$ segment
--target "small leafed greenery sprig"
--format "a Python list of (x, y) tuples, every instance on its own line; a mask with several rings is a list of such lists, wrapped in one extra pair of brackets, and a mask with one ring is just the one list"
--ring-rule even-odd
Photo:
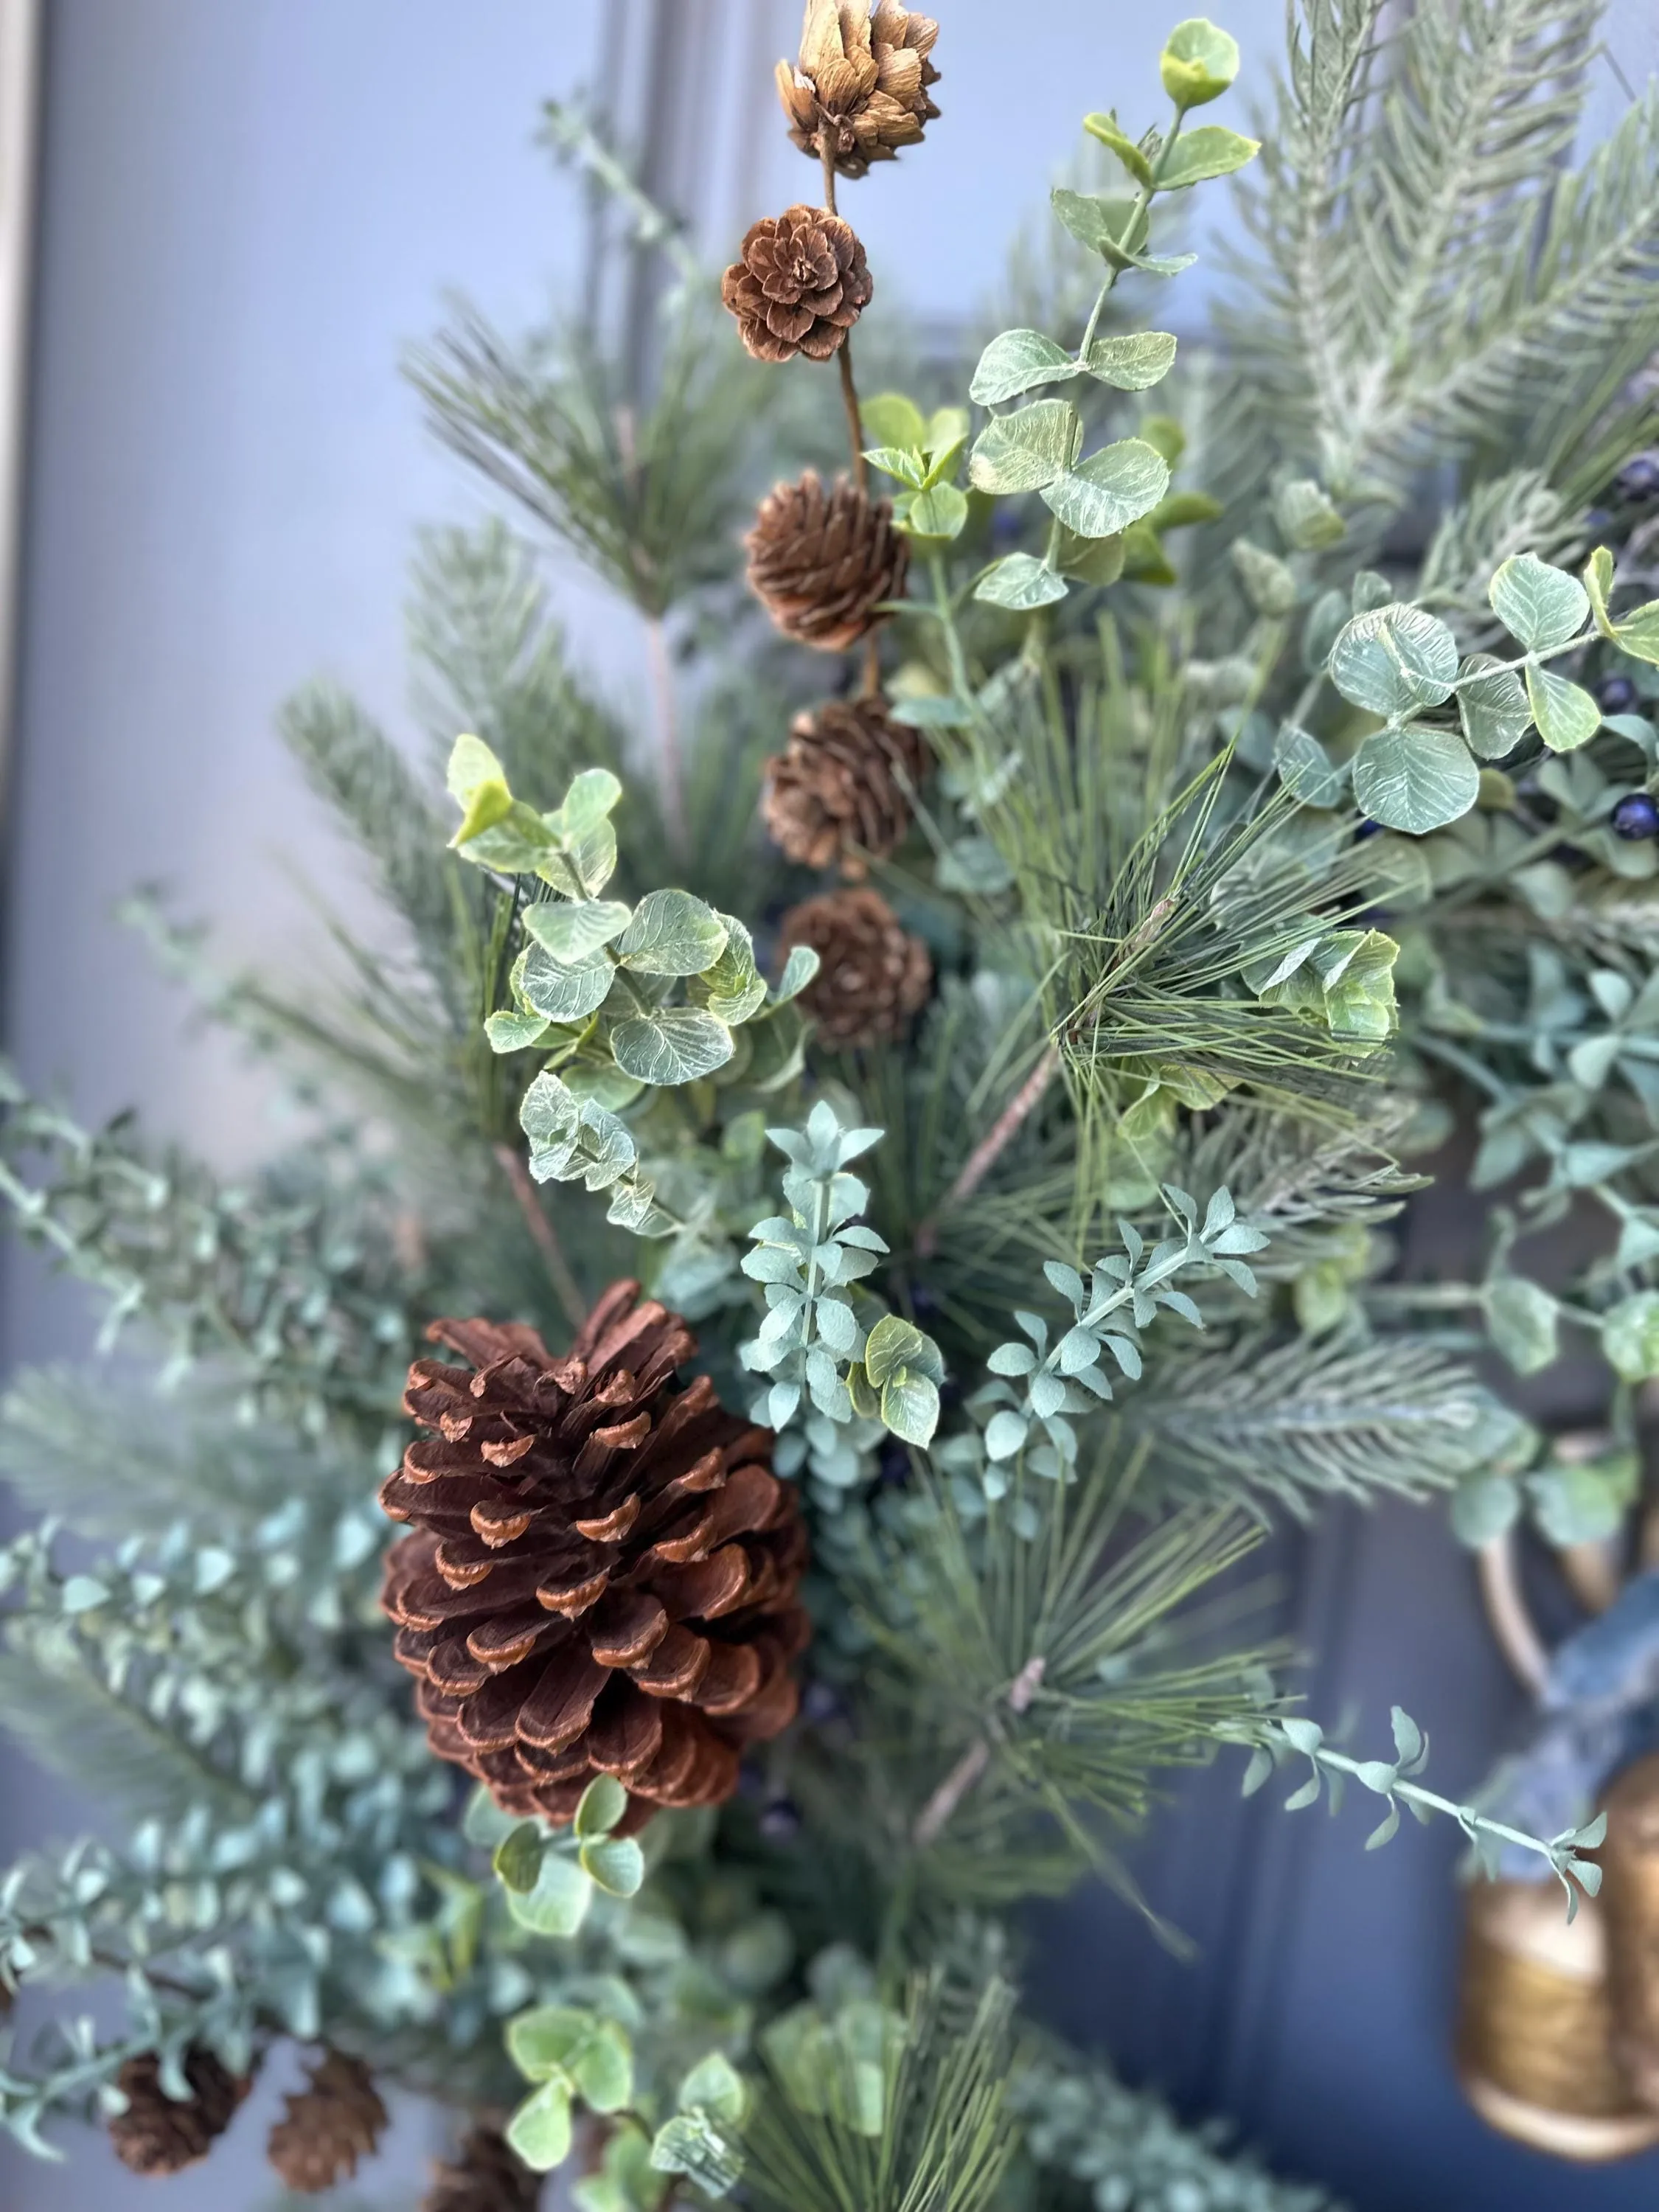
[[(1328, 651), (1329, 680), (1345, 701), (1382, 722), (1352, 752), (1351, 769), (1353, 798), (1364, 813), (1383, 826), (1419, 836), (1456, 820), (1474, 808), (1480, 790), (1480, 762), (1500, 762), (1516, 751), (1533, 728), (1550, 754), (1573, 753), (1606, 726), (1641, 744), (1640, 718), (1605, 714), (1594, 693), (1554, 672), (1547, 663), (1581, 652), (1596, 637), (1638, 661), (1659, 664), (1659, 600), (1615, 618), (1608, 610), (1615, 580), (1613, 558), (1604, 546), (1593, 554), (1580, 580), (1528, 552), (1510, 556), (1492, 574), (1487, 594), (1492, 611), (1523, 650), (1510, 661), (1486, 651), (1462, 654), (1452, 627), (1423, 607), (1388, 599), (1343, 622)], [(1307, 732), (1291, 731), (1296, 766), (1281, 763), (1282, 776), (1340, 774)], [(1456, 726), (1425, 719), (1455, 701)], [(1329, 619), (1316, 605), (1310, 621)]]
[[(1080, 409), (1066, 397), (1027, 398), (1040, 388), (1085, 378), (1120, 394), (1142, 393), (1160, 383), (1176, 361), (1176, 338), (1167, 331), (1103, 332), (1098, 326), (1120, 276), (1128, 270), (1168, 278), (1190, 266), (1195, 256), (1156, 254), (1148, 250), (1153, 200), (1239, 170), (1259, 152), (1259, 143), (1218, 125), (1185, 129), (1188, 111), (1219, 98), (1235, 81), (1240, 61), (1236, 41), (1206, 19), (1192, 19), (1172, 32), (1160, 58), (1161, 78), (1175, 107), (1169, 125), (1133, 141), (1111, 113), (1090, 114), (1083, 127), (1120, 162), (1132, 191), (1122, 198), (1054, 189), (1054, 214), (1074, 239), (1106, 264), (1106, 274), (1079, 344), (1070, 350), (1042, 331), (1024, 328), (1003, 331), (985, 347), (969, 385), (971, 402), (990, 410), (1020, 399), (1013, 411), (992, 415), (968, 456), (969, 488), (996, 498), (1038, 495), (1053, 517), (1043, 555), (1014, 550), (991, 562), (972, 587), (979, 602), (1024, 613), (1064, 600), (1073, 582), (1106, 586), (1127, 573), (1170, 577), (1158, 538), (1160, 529), (1214, 517), (1220, 509), (1200, 494), (1170, 495), (1170, 472), (1184, 443), (1176, 426), (1156, 418), (1142, 434), (1117, 439), (1082, 457), (1085, 430)], [(865, 457), (901, 484), (895, 519), (934, 560), (968, 526), (969, 501), (951, 480), (969, 428), (963, 410), (942, 409), (926, 422), (910, 403), (884, 395), (865, 410), (879, 441)], [(949, 594), (937, 594), (933, 611), (954, 639)]]
[[(1075, 1418), (1113, 1399), (1113, 1387), (1103, 1362), (1108, 1354), (1121, 1375), (1134, 1382), (1144, 1371), (1139, 1334), (1166, 1310), (1201, 1329), (1203, 1316), (1188, 1291), (1174, 1286), (1177, 1274), (1222, 1273), (1251, 1298), (1257, 1294), (1256, 1279), (1241, 1255), (1259, 1250), (1269, 1242), (1266, 1231), (1238, 1218), (1231, 1195), (1224, 1187), (1212, 1195), (1200, 1227), (1195, 1201), (1183, 1191), (1167, 1184), (1161, 1194), (1181, 1231), (1150, 1248), (1131, 1223), (1120, 1223), (1122, 1251), (1101, 1257), (1087, 1280), (1064, 1262), (1044, 1263), (1048, 1284), (1072, 1306), (1074, 1322), (1051, 1346), (1049, 1324), (1038, 1314), (1017, 1310), (1015, 1319), (1028, 1342), (1014, 1339), (995, 1347), (987, 1360), (994, 1380), (975, 1395), (973, 1410), (993, 1408), (984, 1431), (984, 1488), (989, 1499), (1006, 1496), (1012, 1462), (1049, 1480), (1071, 1480), (1079, 1454)], [(1031, 1445), (1032, 1431), (1040, 1430), (1043, 1441)]]
[(801, 1130), (769, 1129), (768, 1138), (789, 1162), (781, 1182), (790, 1212), (762, 1219), (749, 1233), (757, 1247), (742, 1261), (743, 1272), (763, 1285), (767, 1310), (757, 1336), (739, 1352), (745, 1367), (772, 1380), (752, 1409), (755, 1418), (785, 1431), (805, 1407), (805, 1436), (815, 1473), (835, 1486), (855, 1480), (858, 1425), (876, 1423), (902, 1441), (924, 1449), (931, 1442), (939, 1419), (943, 1358), (933, 1340), (898, 1315), (861, 1309), (856, 1285), (874, 1269), (889, 1248), (877, 1231), (854, 1218), (869, 1206), (870, 1189), (847, 1168), (881, 1139), (878, 1128), (843, 1128), (828, 1102), (819, 1100)]
[(1566, 1893), (1568, 1920), (1576, 1916), (1581, 1893), (1594, 1897), (1601, 1887), (1602, 1869), (1598, 1861), (1583, 1855), (1595, 1851), (1606, 1838), (1607, 1814), (1544, 1840), (1426, 1789), (1414, 1780), (1428, 1762), (1428, 1738), (1398, 1705), (1390, 1714), (1396, 1755), (1394, 1760), (1358, 1760), (1328, 1744), (1320, 1724), (1303, 1717), (1269, 1718), (1252, 1725), (1256, 1738), (1243, 1784), (1244, 1795), (1253, 1795), (1286, 1759), (1299, 1756), (1310, 1761), (1310, 1773), (1285, 1802), (1288, 1812), (1311, 1807), (1324, 1795), (1333, 1814), (1339, 1810), (1347, 1779), (1388, 1801), (1386, 1815), (1366, 1839), (1367, 1850), (1382, 1848), (1398, 1832), (1402, 1803), (1424, 1825), (1437, 1814), (1454, 1819), (1469, 1842), (1476, 1867), (1489, 1878), (1495, 1878), (1505, 1846), (1545, 1858)]

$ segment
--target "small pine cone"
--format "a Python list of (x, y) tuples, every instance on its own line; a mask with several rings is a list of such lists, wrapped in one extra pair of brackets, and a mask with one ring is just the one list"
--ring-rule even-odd
[(890, 501), (874, 501), (843, 477), (828, 490), (815, 471), (809, 471), (794, 484), (779, 484), (762, 502), (747, 540), (749, 581), (780, 630), (801, 644), (826, 651), (844, 651), (861, 640), (879, 619), (879, 604), (902, 596), (908, 559), (908, 541), (894, 528)]
[(920, 785), (926, 770), (928, 750), (918, 730), (891, 720), (885, 701), (878, 696), (827, 702), (795, 716), (786, 750), (769, 762), (762, 814), (770, 837), (791, 860), (819, 869), (839, 860), (843, 875), (856, 880), (866, 875), (866, 857), (886, 858), (902, 840), (912, 820), (909, 793)]
[(849, 178), (862, 177), (872, 161), (894, 159), (902, 147), (921, 142), (926, 124), (939, 114), (928, 93), (939, 76), (929, 58), (938, 36), (937, 21), (886, 0), (872, 11), (871, 0), (808, 0), (797, 65), (779, 62), (775, 76), (793, 142), (803, 152), (819, 159), (827, 143), (838, 173)]
[(468, 2130), (454, 2161), (434, 2162), (433, 2185), (422, 2200), (420, 2212), (537, 2212), (541, 2195), (541, 2179), (521, 2162), (495, 2126), (480, 2124)]
[(810, 945), (820, 954), (820, 970), (802, 994), (800, 1002), (830, 1044), (857, 1048), (896, 1037), (928, 995), (933, 969), (926, 944), (904, 930), (884, 898), (868, 888), (836, 890), (806, 900), (784, 915), (779, 935), (785, 951), (799, 944)]
[(770, 363), (783, 363), (799, 353), (817, 362), (828, 360), (840, 349), (873, 292), (863, 247), (848, 223), (829, 211), (798, 204), (776, 218), (762, 219), (744, 237), (739, 260), (726, 269), (720, 289), (723, 303), (737, 319), (743, 343), (752, 357)]
[(267, 2158), (288, 2188), (297, 2194), (321, 2193), (355, 2174), (359, 2160), (374, 2154), (388, 2116), (368, 2069), (361, 2061), (331, 2049), (309, 2072), (309, 2088), (286, 2096), (286, 2116), (273, 2124), (267, 2141)]
[(225, 2131), (252, 2084), (249, 2078), (233, 2075), (210, 2051), (198, 2045), (186, 2052), (182, 2067), (192, 2095), (182, 2101), (169, 2097), (161, 2086), (160, 2057), (152, 2051), (126, 2061), (117, 2075), (117, 2085), (128, 2099), (127, 2110), (107, 2124), (110, 2140), (118, 2159), (134, 2172), (149, 2176), (172, 2175), (205, 2158), (216, 2140)]
[(696, 1348), (684, 1322), (623, 1280), (605, 1291), (566, 1356), (556, 1359), (530, 1327), (479, 1320), (434, 1322), (428, 1335), (462, 1355), (467, 1367), (423, 1358), (411, 1366), (404, 1407), (430, 1435), (413, 1442), (380, 1495), (386, 1511), (419, 1530), (389, 1553), (383, 1605), (398, 1627), (396, 1655), (421, 1680), (417, 1701), (434, 1749), (483, 1780), (505, 1811), (568, 1822), (586, 1785), (600, 1771), (621, 1778), (631, 1796), (625, 1826), (640, 1826), (654, 1808), (720, 1802), (735, 1790), (742, 1747), (778, 1734), (793, 1716), (798, 1694), (788, 1666), (809, 1633), (796, 1594), (806, 1555), (797, 1493), (769, 1472), (773, 1437), (724, 1411), (707, 1376), (676, 1390), (676, 1370)]

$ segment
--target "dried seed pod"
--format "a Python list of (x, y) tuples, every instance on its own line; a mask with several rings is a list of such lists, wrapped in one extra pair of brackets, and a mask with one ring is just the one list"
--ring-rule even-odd
[(859, 642), (878, 621), (880, 604), (902, 596), (908, 558), (908, 541), (894, 528), (890, 503), (874, 500), (842, 478), (830, 489), (810, 470), (794, 484), (780, 484), (763, 501), (747, 539), (749, 581), (780, 630), (796, 641), (823, 651), (842, 651)]
[(820, 970), (801, 994), (802, 1007), (816, 1019), (827, 1042), (854, 1049), (897, 1037), (928, 995), (933, 965), (925, 943), (904, 930), (885, 900), (871, 889), (848, 889), (830, 892), (802, 902), (783, 916), (780, 934), (782, 945), (808, 945), (820, 954)]
[(851, 179), (864, 176), (872, 161), (894, 159), (901, 148), (920, 143), (927, 123), (939, 114), (928, 93), (939, 76), (930, 58), (939, 30), (937, 21), (886, 0), (872, 10), (871, 0), (808, 0), (797, 64), (778, 63), (776, 77), (793, 142), (804, 152), (819, 159), (827, 147), (838, 173)]
[(825, 703), (795, 716), (786, 750), (769, 763), (762, 811), (768, 834), (791, 860), (820, 869), (838, 862), (844, 875), (856, 881), (866, 873), (866, 857), (885, 858), (900, 843), (912, 819), (911, 797), (927, 771), (927, 747), (919, 730), (891, 720), (885, 700), (875, 696)]
[(480, 1320), (435, 1322), (428, 1334), (470, 1363), (415, 1362), (404, 1407), (426, 1431), (380, 1491), (383, 1509), (419, 1532), (389, 1553), (383, 1604), (399, 1628), (395, 1653), (421, 1680), (418, 1701), (434, 1750), (481, 1778), (506, 1811), (566, 1821), (597, 1773), (615, 1775), (630, 1793), (625, 1826), (638, 1827), (655, 1807), (717, 1803), (735, 1790), (741, 1747), (778, 1733), (794, 1715), (797, 1692), (788, 1666), (808, 1637), (807, 1618), (795, 1599), (807, 1548), (797, 1495), (770, 1472), (771, 1434), (726, 1413), (705, 1376), (677, 1390), (676, 1370), (696, 1349), (684, 1322), (623, 1280), (605, 1291), (568, 1354), (556, 1359), (531, 1328)]
[(762, 219), (744, 235), (738, 260), (726, 270), (721, 289), (722, 302), (737, 319), (743, 343), (752, 357), (781, 364), (799, 353), (814, 361), (828, 361), (840, 348), (873, 292), (863, 247), (848, 223), (823, 210), (797, 204), (778, 216)]
[(191, 2094), (183, 2100), (170, 2097), (163, 2087), (159, 2054), (148, 2052), (125, 2062), (116, 2081), (128, 2101), (126, 2110), (108, 2123), (108, 2135), (117, 2155), (132, 2172), (149, 2176), (172, 2175), (205, 2158), (216, 2140), (224, 2132), (252, 2085), (249, 2078), (234, 2075), (210, 2050), (195, 2045), (184, 2056), (183, 2070)]
[(360, 2159), (373, 2155), (389, 2118), (368, 2067), (359, 2060), (330, 2048), (308, 2072), (308, 2087), (287, 2095), (285, 2116), (272, 2125), (267, 2141), (267, 2159), (288, 2188), (297, 2194), (322, 2193), (354, 2174)]

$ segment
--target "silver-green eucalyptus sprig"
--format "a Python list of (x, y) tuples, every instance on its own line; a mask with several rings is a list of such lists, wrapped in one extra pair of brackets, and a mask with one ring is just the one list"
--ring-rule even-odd
[[(1185, 130), (1188, 111), (1218, 98), (1233, 82), (1240, 63), (1237, 43), (1207, 20), (1193, 18), (1173, 31), (1160, 58), (1161, 77), (1175, 109), (1168, 126), (1132, 141), (1112, 113), (1090, 114), (1083, 126), (1120, 161), (1132, 190), (1127, 198), (1090, 195), (1057, 186), (1051, 198), (1056, 219), (1106, 266), (1105, 276), (1075, 349), (1035, 329), (1005, 330), (985, 347), (969, 384), (969, 399), (988, 410), (1020, 400), (1011, 412), (992, 415), (969, 455), (969, 484), (995, 498), (1039, 495), (1052, 517), (1043, 554), (1014, 551), (991, 563), (972, 587), (978, 600), (1016, 612), (1030, 612), (1065, 598), (1072, 583), (1109, 585), (1124, 574), (1127, 532), (1158, 520), (1170, 486), (1170, 453), (1149, 435), (1121, 438), (1080, 459), (1085, 427), (1079, 409), (1064, 395), (1030, 398), (1031, 392), (1085, 378), (1125, 394), (1147, 392), (1168, 374), (1177, 351), (1174, 335), (1157, 331), (1097, 335), (1108, 301), (1121, 274), (1131, 270), (1164, 278), (1179, 274), (1195, 257), (1150, 252), (1151, 209), (1157, 197), (1235, 173), (1255, 156), (1258, 143), (1218, 125)], [(961, 711), (968, 697), (955, 631), (955, 605), (939, 573), (942, 551), (963, 532), (970, 509), (952, 478), (966, 428), (960, 410), (945, 410), (928, 424), (884, 422), (889, 435), (866, 457), (902, 486), (895, 517), (928, 556), (935, 585), (933, 609), (945, 635)]]
[(1568, 1920), (1576, 1915), (1581, 1893), (1594, 1897), (1601, 1887), (1602, 1868), (1583, 1854), (1595, 1851), (1606, 1838), (1606, 1814), (1549, 1838), (1539, 1838), (1425, 1788), (1413, 1778), (1422, 1772), (1428, 1759), (1428, 1737), (1398, 1705), (1390, 1713), (1396, 1754), (1393, 1760), (1358, 1760), (1328, 1744), (1320, 1724), (1303, 1717), (1263, 1718), (1238, 1729), (1218, 1731), (1254, 1746), (1243, 1784), (1245, 1796), (1260, 1789), (1285, 1760), (1299, 1756), (1310, 1761), (1310, 1774), (1285, 1802), (1286, 1811), (1304, 1809), (1326, 1796), (1333, 1814), (1339, 1809), (1348, 1778), (1388, 1802), (1384, 1818), (1366, 1839), (1366, 1850), (1382, 1848), (1398, 1832), (1402, 1804), (1424, 1825), (1437, 1814), (1454, 1819), (1469, 1842), (1474, 1864), (1489, 1878), (1494, 1877), (1504, 1847), (1527, 1851), (1546, 1860), (1566, 1893)]
[[(1551, 754), (1571, 754), (1595, 737), (1606, 719), (1594, 694), (1553, 672), (1548, 663), (1579, 651), (1596, 637), (1638, 661), (1659, 662), (1659, 600), (1616, 617), (1609, 611), (1615, 578), (1612, 555), (1599, 547), (1579, 579), (1529, 553), (1511, 556), (1492, 574), (1487, 593), (1492, 611), (1522, 649), (1512, 660), (1484, 652), (1462, 656), (1452, 628), (1421, 606), (1389, 601), (1355, 614), (1336, 634), (1326, 663), (1330, 682), (1343, 699), (1382, 723), (1361, 740), (1351, 763), (1353, 796), (1364, 813), (1386, 828), (1420, 836), (1467, 815), (1480, 793), (1480, 762), (1498, 762), (1515, 751), (1533, 729)], [(1423, 719), (1455, 701), (1457, 726)], [(1608, 725), (1621, 734), (1625, 719), (1615, 715)], [(1303, 753), (1312, 741), (1297, 731)]]
[(763, 1285), (767, 1310), (757, 1338), (739, 1349), (744, 1367), (771, 1380), (751, 1409), (753, 1417), (781, 1431), (800, 1419), (815, 1473), (836, 1487), (857, 1480), (860, 1426), (925, 1448), (937, 1428), (944, 1361), (933, 1340), (901, 1317), (885, 1312), (855, 1286), (878, 1267), (889, 1248), (877, 1231), (856, 1218), (869, 1205), (869, 1188), (847, 1169), (881, 1139), (880, 1129), (843, 1127), (828, 1101), (819, 1100), (801, 1129), (769, 1128), (768, 1139), (789, 1161), (781, 1182), (789, 1213), (765, 1218), (749, 1231), (757, 1247), (742, 1261), (744, 1272)]
[(1194, 1272), (1224, 1274), (1249, 1297), (1256, 1295), (1256, 1279), (1241, 1255), (1261, 1249), (1268, 1241), (1266, 1232), (1238, 1218), (1231, 1195), (1224, 1187), (1212, 1195), (1200, 1228), (1195, 1200), (1171, 1184), (1162, 1194), (1180, 1232), (1150, 1248), (1131, 1223), (1119, 1224), (1122, 1249), (1097, 1261), (1087, 1282), (1073, 1267), (1052, 1261), (1044, 1264), (1048, 1283), (1073, 1307), (1073, 1322), (1051, 1346), (1049, 1325), (1039, 1315), (1020, 1310), (1014, 1317), (1026, 1340), (1012, 1340), (994, 1348), (986, 1364), (997, 1380), (975, 1395), (974, 1410), (993, 1409), (984, 1431), (983, 1486), (989, 1499), (1006, 1496), (1014, 1462), (1050, 1480), (1071, 1480), (1079, 1455), (1075, 1419), (1114, 1397), (1105, 1359), (1132, 1382), (1143, 1373), (1139, 1334), (1165, 1310), (1201, 1329), (1203, 1316), (1187, 1291), (1174, 1286), (1177, 1275)]

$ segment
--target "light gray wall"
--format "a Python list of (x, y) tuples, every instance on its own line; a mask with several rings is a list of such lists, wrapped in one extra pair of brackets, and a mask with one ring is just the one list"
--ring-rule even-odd
[[(402, 570), (415, 525), (472, 510), (476, 495), (426, 441), (394, 364), (457, 283), (510, 325), (581, 277), (581, 200), (530, 144), (538, 99), (592, 77), (616, 27), (631, 86), (641, 72), (641, 0), (51, 0), (20, 720), (1, 963), (7, 1045), (34, 1082), (59, 1080), (93, 1119), (127, 1102), (226, 1163), (257, 1156), (272, 1139), (262, 1085), (188, 1019), (107, 913), (136, 879), (169, 878), (184, 910), (213, 915), (228, 954), (303, 973), (318, 939), (284, 865), (323, 859), (319, 818), (270, 732), (275, 702), (319, 670), (347, 681), (395, 724), (403, 695)], [(1103, 2037), (1194, 2108), (1229, 2108), (1288, 2162), (1339, 2179), (1364, 2212), (1486, 2204), (1614, 2208), (1651, 2197), (1655, 2164), (1576, 2178), (1498, 2147), (1459, 2107), (1443, 2059), (1455, 1917), (1447, 1840), (1413, 1835), (1366, 1859), (1352, 1829), (1237, 1811), (1231, 1774), (1206, 1777), (1148, 1860), (1159, 1901), (1204, 1942), (1200, 1967), (1172, 1969), (1106, 1899), (1047, 1916), (1046, 1994), (1076, 2033)], [(848, 196), (881, 287), (931, 317), (968, 313), (998, 279), (1013, 204), (1037, 206), (1086, 109), (1115, 103), (1136, 125), (1158, 111), (1155, 57), (1166, 15), (1084, 0), (940, 0), (943, 118), (925, 147)], [(1358, 1696), (1373, 1729), (1397, 1695), (1435, 1732), (1442, 1786), (1470, 1787), (1515, 1711), (1474, 1611), (1464, 1567), (1430, 1516), (1394, 1511), (1282, 1547), (1307, 1640), (1328, 1654), (1316, 1693), (1324, 1711)], [(799, 21), (796, 0), (667, 0), (691, 25), (690, 77), (663, 171), (702, 219), (711, 246), (815, 184), (777, 127), (766, 78)], [(210, 2167), (163, 2191), (128, 2181), (100, 2151), (45, 2170), (0, 2148), (0, 2203), (10, 2212), (120, 2212), (130, 2204), (226, 2212), (262, 2201), (258, 2147), (275, 2083)], [(9, 1254), (0, 1275), (0, 1340), (8, 1362), (53, 1355), (85, 1340), (81, 1303)], [(566, 568), (558, 585), (577, 637), (624, 698), (636, 676), (629, 628)], [(79, 1823), (80, 1811), (15, 1763), (0, 1769), (0, 1852)], [(1659, 64), (1659, 19), (1644, 0), (1623, 0), (1611, 43), (1633, 82)], [(1281, 35), (1279, 0), (1219, 6), (1258, 81)], [(402, 2172), (419, 2163), (419, 2125), (403, 2130)], [(1188, 327), (1203, 275), (1175, 295)], [(1597, 106), (1610, 116), (1622, 95), (1604, 71)]]

